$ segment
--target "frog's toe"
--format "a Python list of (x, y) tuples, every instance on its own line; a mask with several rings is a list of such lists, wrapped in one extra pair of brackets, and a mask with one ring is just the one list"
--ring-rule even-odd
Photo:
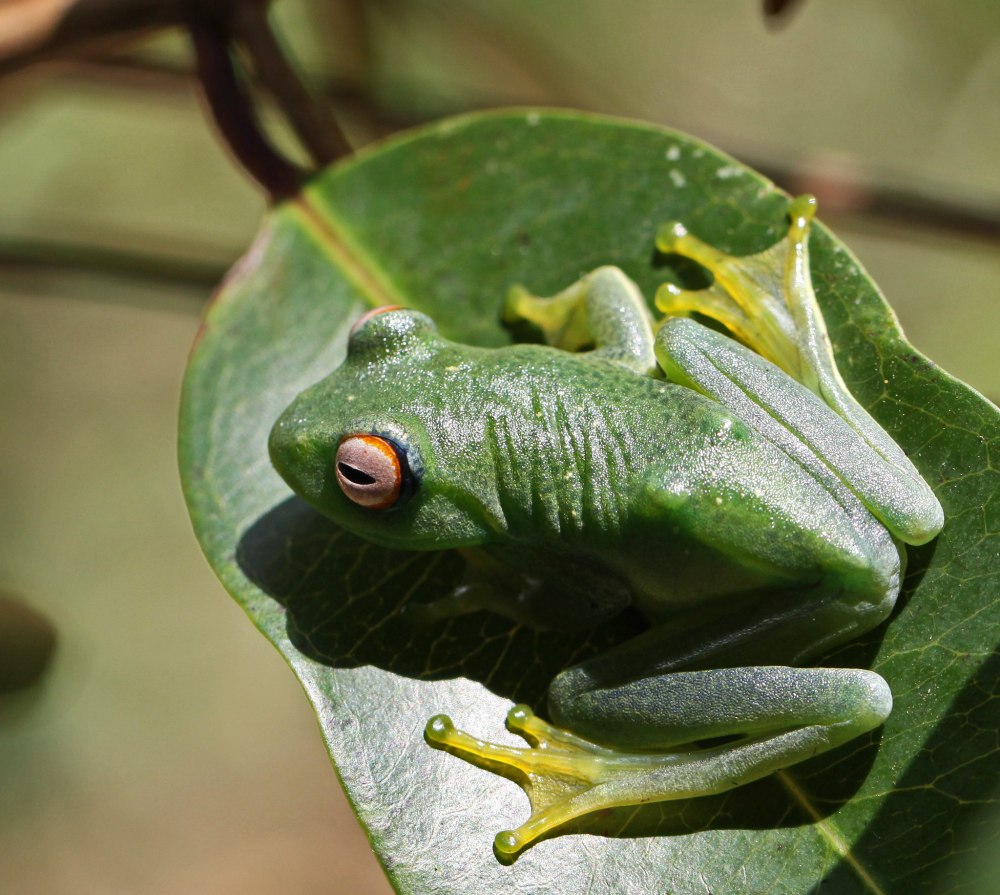
[(506, 830), (498, 833), (494, 840), (494, 850), (503, 857), (510, 858), (514, 857), (525, 846), (516, 830)]
[(444, 743), (451, 732), (454, 731), (454, 724), (449, 716), (443, 714), (439, 714), (432, 717), (426, 724), (425, 733), (426, 738), (437, 743)]
[(537, 762), (531, 749), (502, 745), (481, 740), (457, 728), (448, 715), (436, 715), (429, 720), (425, 729), (425, 737), (431, 745), (453, 753), (473, 764), (492, 770), (502, 772), (506, 769), (519, 772), (524, 775), (530, 774), (535, 768)]
[(664, 224), (658, 229), (655, 241), (658, 250), (665, 253), (670, 253), (674, 252), (679, 241), (688, 235), (687, 229), (680, 221), (673, 221)]

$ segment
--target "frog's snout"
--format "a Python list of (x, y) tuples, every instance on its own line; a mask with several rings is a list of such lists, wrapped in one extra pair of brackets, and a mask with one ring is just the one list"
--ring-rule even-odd
[(268, 437), (268, 450), (272, 465), (295, 493), (305, 496), (308, 489), (308, 482), (315, 477), (311, 472), (315, 465), (316, 447), (312, 439), (309, 435), (306, 422), (294, 412), (294, 404), (274, 424)]

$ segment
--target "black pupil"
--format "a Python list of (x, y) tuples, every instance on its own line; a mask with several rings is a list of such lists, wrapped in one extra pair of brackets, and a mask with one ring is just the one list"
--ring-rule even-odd
[(375, 478), (362, 471), (343, 462), (338, 462), (338, 468), (341, 474), (347, 479), (353, 483), (359, 485), (370, 485), (376, 482)]

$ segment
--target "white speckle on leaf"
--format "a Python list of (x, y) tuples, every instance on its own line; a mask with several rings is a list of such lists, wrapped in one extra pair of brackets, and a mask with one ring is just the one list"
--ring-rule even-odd
[(716, 176), (720, 179), (729, 179), (739, 175), (742, 173), (742, 169), (738, 166), (734, 165), (726, 165), (716, 171)]
[(673, 184), (677, 188), (683, 188), (687, 182), (683, 173), (677, 169), (671, 169), (669, 172), (669, 176)]
[(680, 147), (676, 145), (672, 145), (666, 152), (666, 156), (667, 160), (671, 161), (675, 161), (679, 160), (681, 156), (681, 152)]
[(693, 158), (699, 159), (703, 157), (706, 151), (702, 148), (696, 148), (692, 154)]
[(538, 112), (529, 112), (525, 118), (526, 123), (530, 126), (536, 126), (540, 123), (541, 117)]

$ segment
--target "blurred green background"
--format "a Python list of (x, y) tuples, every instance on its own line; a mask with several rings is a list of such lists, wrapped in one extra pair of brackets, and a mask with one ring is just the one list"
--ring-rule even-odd
[[(175, 460), (175, 416), (184, 361), (212, 286), (250, 242), (265, 207), (257, 188), (233, 166), (202, 112), (184, 39), (165, 34), (88, 61), (34, 69), (0, 84), (0, 588), (43, 613), (55, 625), (58, 643), (48, 675), (30, 691), (0, 697), (0, 891), (12, 893), (224, 893), (389, 891), (332, 773), (315, 722), (292, 674), (217, 584), (197, 550), (180, 493)], [(805, 1), (781, 29), (765, 27), (757, 0), (545, 0), (339, 0), (276, 0), (273, 18), (313, 88), (328, 94), (358, 146), (403, 126), (452, 112), (509, 104), (567, 105), (647, 119), (698, 135), (775, 175), (787, 189), (827, 189), (823, 215), (881, 284), (913, 345), (991, 398), (1000, 397), (1000, 368), (993, 343), (1000, 325), (1000, 3)], [(915, 211), (907, 216), (885, 196), (904, 196)], [(925, 211), (943, 204), (959, 212), (951, 219)]]

